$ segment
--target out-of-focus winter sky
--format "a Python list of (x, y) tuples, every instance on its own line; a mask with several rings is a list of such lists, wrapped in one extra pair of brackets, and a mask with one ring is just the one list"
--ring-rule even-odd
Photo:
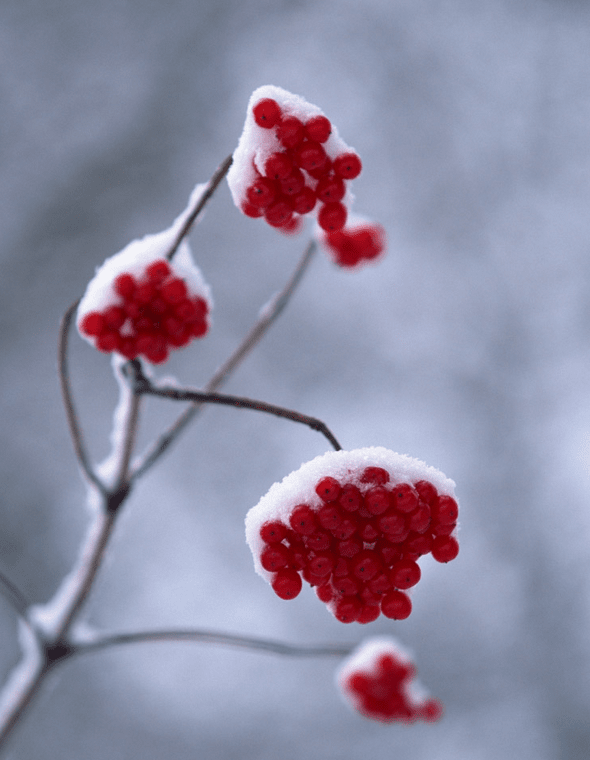
[[(274, 402), (326, 420), (347, 449), (378, 444), (423, 459), (456, 480), (461, 507), (461, 554), (448, 567), (422, 559), (423, 579), (413, 594), (414, 612), (408, 621), (342, 626), (306, 588), (295, 601), (282, 602), (255, 573), (243, 530), (243, 516), (272, 483), (326, 449), (324, 439), (306, 428), (246, 411), (210, 408), (132, 494), (87, 611), (90, 625), (111, 630), (204, 626), (299, 642), (356, 641), (365, 635), (392, 633), (415, 654), (421, 679), (447, 706), (438, 725), (382, 726), (350, 713), (333, 687), (334, 660), (295, 660), (192, 644), (157, 644), (123, 648), (63, 664), (11, 741), (12, 757), (22, 760), (92, 760), (185, 758), (435, 760), (587, 760), (590, 753), (590, 5), (576, 0), (169, 0), (165, 1), (4, 0), (0, 3), (1, 455), (0, 568), (33, 602), (46, 602), (74, 561), (89, 519), (58, 393), (55, 346), (59, 316), (83, 291), (96, 266), (131, 240), (170, 225), (196, 182), (204, 181), (237, 143), (251, 91), (262, 84), (276, 84), (318, 103), (364, 160), (354, 208), (386, 226), (390, 248), (384, 262), (357, 273), (338, 270), (321, 254), (281, 320), (230, 381), (226, 390)], [(196, 258), (215, 294), (215, 325), (209, 337), (178, 354), (165, 369), (186, 384), (201, 385), (238, 342), (268, 298), (282, 285), (306, 244), (237, 213), (224, 184), (191, 239)], [(93, 457), (105, 456), (116, 390), (108, 360), (74, 336), (71, 373)], [(0, 599), (0, 664), (5, 675), (18, 658), (15, 615)], [(141, 439), (146, 444), (178, 409), (163, 402), (147, 404)]]

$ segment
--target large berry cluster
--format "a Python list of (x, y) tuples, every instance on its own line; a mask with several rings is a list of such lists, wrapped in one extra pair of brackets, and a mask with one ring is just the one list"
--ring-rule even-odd
[(459, 508), (453, 496), (453, 483), (436, 470), (418, 461), (381, 448), (370, 448), (349, 452), (331, 452), (308, 463), (271, 489), (246, 518), (247, 538), (254, 555), (258, 572), (266, 578), (279, 598), (292, 599), (300, 593), (303, 580), (315, 587), (317, 596), (342, 623), (370, 623), (382, 615), (399, 620), (407, 618), (413, 609), (408, 592), (422, 577), (417, 558), (430, 553), (438, 562), (448, 562), (457, 556), (459, 547), (455, 535)]
[(375, 261), (383, 252), (385, 248), (385, 231), (381, 225), (367, 222), (358, 222), (348, 225), (345, 229), (322, 233), (322, 241), (333, 261), (341, 267), (353, 268), (370, 261)]
[(342, 693), (355, 709), (366, 717), (388, 723), (395, 722), (410, 723), (420, 719), (429, 722), (434, 722), (442, 716), (442, 706), (439, 701), (428, 696), (415, 679), (416, 670), (410, 658), (393, 639), (385, 636), (365, 641), (358, 649), (343, 665), (337, 675), (337, 681)]
[(156, 252), (142, 247), (143, 241), (136, 241), (121, 252), (105, 262), (89, 285), (79, 307), (77, 325), (81, 334), (99, 350), (108, 353), (115, 352), (130, 360), (142, 356), (155, 365), (167, 360), (170, 350), (177, 349), (206, 334), (209, 327), (210, 298), (199, 271), (192, 261), (187, 247), (181, 246), (175, 259), (170, 262)]
[(288, 232), (298, 228), (300, 218), (312, 212), (317, 213), (317, 220), (322, 230), (331, 231), (341, 230), (345, 226), (352, 197), (346, 184), (360, 174), (362, 167), (359, 155), (339, 138), (336, 129), (319, 109), (302, 98), (277, 87), (266, 86), (257, 89), (250, 99), (245, 126), (228, 175), (228, 181), (236, 205), (248, 216), (255, 218), (262, 217), (272, 226)]

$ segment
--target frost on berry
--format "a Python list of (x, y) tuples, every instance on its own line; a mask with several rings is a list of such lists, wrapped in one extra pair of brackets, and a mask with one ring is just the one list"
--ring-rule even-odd
[(344, 268), (358, 268), (370, 262), (375, 262), (381, 259), (384, 253), (386, 245), (385, 231), (382, 226), (357, 217), (349, 218), (344, 228), (337, 230), (331, 230), (321, 225), (318, 236), (324, 248), (334, 263)]
[(387, 723), (399, 722), (410, 723), (420, 720), (434, 722), (442, 717), (442, 704), (437, 700), (430, 697), (416, 678), (416, 670), (411, 657), (394, 638), (384, 636), (366, 639), (344, 662), (336, 674), (336, 682), (340, 692), (346, 702), (365, 717)]
[(430, 553), (436, 561), (445, 563), (455, 558), (459, 550), (456, 534), (458, 506), (454, 496), (454, 483), (439, 471), (417, 460), (380, 447), (349, 451), (329, 452), (305, 464), (272, 487), (246, 517), (246, 538), (254, 558), (255, 569), (283, 599), (291, 599), (299, 593), (303, 581), (316, 588), (316, 594), (340, 622), (367, 624), (382, 615), (389, 619), (404, 620), (411, 614), (412, 604), (409, 593), (421, 580), (420, 557)]
[(171, 351), (185, 346), (196, 338), (204, 336), (209, 329), (212, 304), (210, 292), (199, 269), (194, 262), (187, 241), (182, 241), (172, 261), (167, 261), (166, 256), (195, 201), (196, 195), (201, 193), (206, 186), (202, 185), (195, 188), (187, 207), (168, 230), (130, 242), (123, 250), (109, 258), (97, 270), (79, 304), (77, 316), (77, 326), (80, 334), (100, 351), (117, 353), (127, 359), (142, 357), (155, 364), (164, 363)]
[[(357, 153), (341, 139), (336, 128), (317, 106), (311, 104), (301, 97), (278, 87), (267, 85), (254, 90), (249, 101), (245, 123), (227, 178), (235, 205), (245, 214), (253, 218), (263, 216), (268, 224), (288, 233), (300, 228), (298, 218), (312, 213), (317, 214), (324, 229), (335, 230), (343, 228), (353, 199), (348, 182), (360, 173), (361, 163)], [(277, 207), (264, 215), (256, 212), (271, 205), (270, 196)], [(261, 183), (261, 179), (269, 180), (271, 184)]]

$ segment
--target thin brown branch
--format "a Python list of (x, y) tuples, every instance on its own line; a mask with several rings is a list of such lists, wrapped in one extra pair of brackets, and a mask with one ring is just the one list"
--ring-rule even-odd
[(304, 646), (287, 644), (279, 641), (201, 629), (172, 629), (166, 630), (111, 634), (101, 636), (91, 641), (74, 645), (70, 654), (72, 656), (94, 652), (115, 646), (140, 643), (175, 641), (185, 641), (214, 644), (266, 652), (291, 657), (344, 657), (352, 651), (354, 645), (341, 644)]
[(170, 249), (166, 255), (167, 260), (171, 260), (177, 251), (180, 244), (189, 232), (192, 226), (203, 209), (229, 170), (233, 159), (230, 154), (218, 168), (212, 176), (209, 182), (204, 190), (179, 231)]
[(276, 405), (261, 401), (233, 395), (202, 391), (196, 389), (159, 386), (154, 386), (141, 372), (141, 368), (137, 365), (130, 365), (135, 371), (132, 381), (132, 386), (135, 393), (151, 395), (172, 400), (219, 404), (262, 412), (303, 424), (324, 435), (335, 450), (341, 450), (341, 446), (327, 425), (319, 419)]
[(76, 456), (81, 467), (88, 480), (94, 484), (102, 494), (106, 493), (106, 487), (98, 477), (90, 464), (83, 438), (70, 386), (68, 360), (69, 330), (76, 310), (79, 303), (79, 299), (67, 309), (61, 321), (58, 340), (58, 368), (61, 391), (68, 424)]
[[(219, 368), (204, 387), (206, 392), (213, 392), (227, 381), (233, 372), (262, 338), (287, 305), (312, 260), (317, 247), (313, 239), (307, 246), (294, 271), (283, 287), (262, 310), (258, 320), (237, 348)], [(202, 402), (193, 402), (138, 460), (132, 470), (133, 480), (139, 477), (149, 470), (177, 439), (202, 408)]]

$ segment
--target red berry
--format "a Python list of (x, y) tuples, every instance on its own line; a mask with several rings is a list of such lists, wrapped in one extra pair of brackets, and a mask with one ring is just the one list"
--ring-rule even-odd
[(324, 505), (318, 510), (317, 517), (320, 525), (327, 530), (333, 531), (339, 526), (343, 519), (341, 514), (335, 505), (329, 503)]
[(305, 186), (305, 178), (301, 170), (296, 167), (294, 167), (289, 176), (279, 181), (282, 193), (289, 196), (294, 196), (301, 192)]
[(281, 599), (288, 600), (292, 599), (298, 596), (302, 588), (302, 580), (298, 572), (293, 569), (286, 568), (278, 571), (275, 575), (271, 583), (272, 588)]
[(82, 319), (80, 323), (80, 331), (86, 335), (91, 336), (98, 336), (103, 332), (105, 325), (103, 316), (100, 312), (94, 311), (86, 314)]
[(293, 206), (295, 212), (299, 214), (304, 215), (312, 211), (316, 204), (317, 198), (314, 191), (309, 186), (304, 186), (301, 190), (292, 196)]
[(363, 542), (356, 538), (348, 538), (350, 539), (341, 540), (337, 545), (337, 551), (339, 555), (350, 559), (360, 552), (363, 547)]
[(295, 150), (294, 158), (299, 167), (307, 171), (319, 170), (326, 163), (327, 157), (326, 153), (321, 144), (309, 140), (301, 143)]
[(405, 530), (406, 526), (405, 519), (403, 515), (397, 512), (390, 512), (378, 518), (377, 524), (384, 534), (400, 534)]
[(418, 583), (421, 577), (421, 571), (419, 565), (415, 562), (407, 559), (403, 559), (398, 562), (391, 568), (390, 575), (391, 582), (394, 587), (400, 589), (406, 589), (410, 588)]
[(278, 125), (277, 134), (279, 140), (285, 148), (294, 148), (300, 144), (303, 141), (305, 134), (303, 123), (297, 118), (292, 116), (283, 118)]
[(247, 189), (246, 194), (248, 203), (256, 208), (264, 209), (274, 201), (277, 195), (277, 188), (275, 182), (267, 177), (259, 177)]
[(124, 310), (118, 306), (112, 306), (104, 310), (102, 317), (103, 316), (105, 327), (117, 330), (122, 326), (125, 321), (126, 317)]
[(420, 502), (418, 508), (413, 511), (410, 515), (408, 523), (408, 527), (412, 530), (421, 533), (427, 530), (430, 525), (431, 517), (430, 508), (424, 502)]
[(429, 533), (410, 533), (403, 543), (403, 547), (404, 553), (419, 556), (430, 553), (432, 546), (432, 538)]
[(334, 160), (333, 167), (336, 174), (341, 178), (349, 180), (356, 178), (360, 174), (362, 167), (361, 160), (357, 154), (351, 152), (349, 153), (342, 154)]
[(182, 302), (187, 297), (188, 289), (185, 283), (182, 279), (175, 277), (162, 286), (161, 291), (162, 298), (168, 303), (175, 304)]
[(359, 612), (357, 616), (356, 621), (361, 624), (366, 624), (370, 623), (374, 621), (378, 618), (381, 613), (379, 605), (371, 604), (364, 604)]
[(318, 213), (318, 223), (321, 228), (326, 231), (335, 231), (343, 228), (346, 222), (347, 216), (347, 211), (345, 206), (339, 202), (323, 204)]
[(281, 227), (286, 224), (291, 220), (293, 212), (293, 204), (290, 199), (286, 196), (281, 195), (265, 208), (264, 216), (267, 223), (274, 227)]
[(315, 532), (317, 525), (316, 518), (313, 510), (307, 505), (303, 504), (295, 507), (292, 512), (289, 519), (289, 523), (292, 529), (297, 533), (301, 535), (310, 535)]
[(364, 498), (364, 505), (371, 515), (382, 515), (390, 506), (390, 493), (382, 486), (375, 486), (365, 493)]
[(362, 503), (362, 496), (358, 487), (352, 484), (347, 484), (342, 487), (342, 490), (338, 501), (339, 505), (346, 511), (351, 513), (357, 511), (360, 507)]
[(263, 210), (249, 202), (244, 202), (241, 206), (242, 212), (247, 216), (251, 218), (259, 218), (263, 216)]
[(263, 524), (260, 530), (260, 535), (263, 541), (269, 544), (278, 543), (282, 541), (287, 536), (287, 528), (282, 522), (276, 521), (271, 521)]
[(368, 520), (362, 523), (359, 523), (359, 534), (363, 540), (368, 543), (373, 543), (377, 539), (380, 534), (380, 532), (371, 521)]
[(425, 480), (422, 480), (415, 483), (414, 487), (418, 494), (421, 500), (430, 505), (434, 503), (438, 496), (437, 492), (435, 488), (430, 482)]
[(332, 126), (329, 120), (324, 116), (320, 115), (310, 118), (305, 124), (305, 131), (309, 139), (319, 143), (323, 143), (327, 141), (332, 131)]
[(260, 561), (262, 566), (265, 570), (274, 572), (279, 570), (290, 564), (291, 557), (288, 548), (282, 543), (268, 544), (262, 551), (260, 557)]
[(384, 468), (373, 466), (371, 466), (364, 469), (361, 475), (360, 480), (361, 483), (371, 483), (375, 485), (383, 485), (391, 480), (389, 474)]
[(268, 98), (264, 98), (254, 105), (253, 109), (253, 113), (256, 124), (261, 127), (269, 129), (275, 126), (279, 121), (281, 117), (281, 110), (279, 105), (274, 99)]
[(326, 552), (322, 552), (313, 557), (310, 561), (308, 566), (311, 572), (317, 576), (327, 576), (332, 572), (334, 565), (334, 559), (332, 555)]
[(323, 584), (316, 587), (316, 594), (321, 601), (327, 604), (334, 598), (334, 592), (330, 583), (328, 582)]
[(438, 499), (432, 506), (432, 518), (439, 523), (446, 524), (452, 524), (456, 523), (458, 516), (458, 506), (456, 501), (451, 497), (446, 495), (442, 495), (438, 497)]
[(266, 177), (275, 180), (279, 180), (287, 178), (290, 175), (293, 168), (293, 162), (285, 152), (274, 152), (267, 160), (264, 166), (264, 173)]
[(329, 548), (332, 542), (332, 538), (328, 532), (324, 531), (317, 531), (306, 537), (305, 542), (307, 548), (314, 551), (323, 551)]
[(382, 568), (377, 556), (374, 551), (368, 550), (360, 551), (353, 559), (351, 563), (351, 569), (354, 576), (360, 580), (368, 581), (375, 577)]
[(115, 291), (124, 298), (128, 298), (132, 296), (136, 287), (136, 282), (133, 276), (127, 273), (123, 273), (115, 278), (114, 285)]
[(334, 615), (340, 622), (347, 623), (351, 623), (356, 620), (361, 610), (362, 605), (357, 596), (345, 596), (336, 603), (334, 610)]
[(350, 538), (357, 530), (357, 521), (346, 517), (340, 521), (340, 522), (332, 531), (333, 535), (340, 540), (346, 540)]
[(459, 545), (457, 540), (451, 536), (437, 536), (433, 539), (431, 552), (434, 559), (439, 562), (445, 563), (455, 559), (459, 552)]
[(368, 589), (375, 594), (380, 595), (391, 589), (392, 585), (390, 581), (388, 573), (382, 572), (369, 581), (367, 585)]
[(120, 343), (119, 334), (113, 331), (103, 330), (96, 340), (96, 346), (101, 352), (110, 353), (117, 350)]
[(346, 191), (344, 181), (340, 178), (333, 175), (329, 175), (323, 177), (319, 180), (315, 190), (317, 196), (320, 201), (327, 202), (336, 202), (343, 199)]
[(405, 483), (394, 486), (391, 497), (392, 499), (392, 504), (400, 511), (406, 513), (412, 512), (418, 505), (418, 495), (410, 485)]
[(156, 283), (159, 283), (166, 279), (171, 273), (171, 269), (167, 261), (163, 259), (161, 260), (157, 260), (148, 266), (145, 273), (148, 279)]
[(322, 500), (326, 502), (332, 502), (339, 498), (341, 490), (339, 482), (334, 478), (329, 476), (320, 480), (317, 484), (315, 490)]
[(381, 610), (384, 616), (395, 620), (402, 620), (407, 618), (411, 614), (412, 606), (411, 602), (408, 596), (401, 591), (393, 590), (385, 595), (381, 602)]
[(434, 722), (440, 719), (443, 713), (443, 705), (438, 699), (431, 698), (425, 701), (419, 710), (419, 714), (425, 721)]

